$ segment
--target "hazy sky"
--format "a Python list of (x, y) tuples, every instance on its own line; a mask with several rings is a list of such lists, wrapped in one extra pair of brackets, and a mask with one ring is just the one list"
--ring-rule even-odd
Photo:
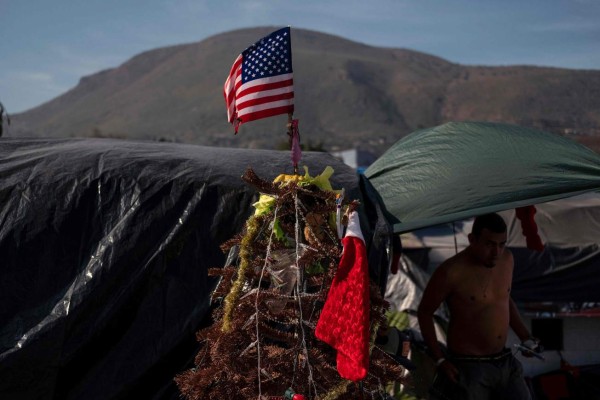
[[(438, 56), (457, 63), (473, 65), (507, 65), (520, 64), (592, 69), (600, 69), (600, 0), (282, 0), (276, 1), (254, 0), (0, 0), (0, 100), (11, 114), (33, 108), (73, 88), (81, 77), (109, 68), (116, 67), (140, 52), (160, 47), (199, 41), (215, 34), (235, 29), (258, 26), (289, 26), (293, 28), (306, 28), (333, 34), (372, 45), (413, 49)], [(229, 71), (223, 71), (224, 80)]]

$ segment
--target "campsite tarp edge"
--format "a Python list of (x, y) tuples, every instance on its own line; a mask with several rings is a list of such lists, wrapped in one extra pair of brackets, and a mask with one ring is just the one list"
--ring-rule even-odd
[(420, 220), (416, 220), (405, 223), (400, 222), (393, 225), (393, 233), (398, 234), (408, 232), (419, 229), (451, 222), (463, 220), (475, 216), (493, 212), (497, 212), (531, 205), (534, 205), (560, 199), (572, 197), (586, 193), (593, 192), (600, 192), (600, 188), (591, 188), (578, 191), (561, 193), (550, 196), (546, 196), (529, 199), (525, 199), (507, 203), (495, 204), (489, 206), (466, 210), (450, 214)]

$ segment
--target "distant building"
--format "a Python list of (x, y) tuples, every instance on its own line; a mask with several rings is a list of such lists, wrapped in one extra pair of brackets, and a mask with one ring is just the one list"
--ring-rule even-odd
[(378, 158), (374, 154), (366, 150), (354, 149), (340, 151), (332, 152), (331, 153), (333, 156), (339, 159), (347, 165), (357, 170), (357, 172), (362, 173)]

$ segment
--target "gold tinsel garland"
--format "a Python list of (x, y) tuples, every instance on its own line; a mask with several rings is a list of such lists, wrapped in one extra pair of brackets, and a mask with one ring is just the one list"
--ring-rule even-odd
[(252, 244), (256, 237), (257, 237), (260, 226), (259, 221), (259, 217), (255, 216), (251, 216), (246, 223), (246, 233), (243, 237), (240, 244), (240, 250), (239, 254), (240, 262), (237, 275), (237, 278), (230, 291), (224, 300), (224, 311), (222, 329), (223, 332), (231, 332), (231, 316), (239, 298), (246, 279), (246, 275), (250, 266), (251, 250)]

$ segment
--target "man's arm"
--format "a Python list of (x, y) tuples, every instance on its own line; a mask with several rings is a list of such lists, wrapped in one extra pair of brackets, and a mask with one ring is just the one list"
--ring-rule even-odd
[(509, 298), (509, 309), (510, 317), (509, 324), (511, 328), (519, 338), (521, 340), (521, 344), (527, 348), (532, 349), (533, 352), (521, 350), (521, 354), (527, 358), (531, 357), (536, 353), (540, 353), (543, 349), (538, 338), (532, 337), (522, 319), (517, 307), (512, 298)]
[(531, 336), (528, 329), (525, 325), (521, 317), (518, 309), (515, 303), (511, 297), (509, 299), (509, 324), (511, 328), (522, 342), (523, 342), (530, 338)]
[[(509, 326), (515, 333), (522, 342), (526, 340), (531, 336), (528, 329), (525, 325), (521, 317), (518, 309), (516, 305), (511, 296), (509, 296)], [(511, 269), (511, 276), (514, 269), (514, 259), (512, 253), (507, 248), (506, 253), (509, 258), (509, 261)]]
[(436, 269), (431, 277), (423, 294), (418, 310), (418, 318), (419, 324), (423, 338), (430, 351), (430, 353), (436, 362), (437, 367), (441, 369), (446, 376), (455, 383), (458, 381), (458, 371), (453, 364), (445, 360), (437, 339), (433, 317), (435, 312), (441, 304), (448, 296), (451, 291), (452, 284), (449, 278), (448, 269), (449, 265), (446, 261)]
[(449, 288), (447, 265), (443, 264), (435, 270), (428, 282), (421, 299), (418, 309), (418, 320), (421, 332), (426, 345), (427, 345), (434, 360), (438, 360), (442, 358), (443, 354), (439, 345), (435, 329), (433, 317), (435, 312), (448, 295)]

